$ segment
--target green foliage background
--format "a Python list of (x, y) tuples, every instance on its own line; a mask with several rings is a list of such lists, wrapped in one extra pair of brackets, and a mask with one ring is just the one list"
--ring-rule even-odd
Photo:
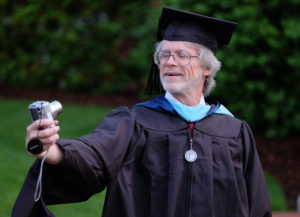
[(34, 0), (20, 1), (2, 0), (0, 4), (0, 23), (0, 85), (8, 87), (29, 88), (54, 88), (72, 91), (88, 92), (92, 94), (99, 94), (115, 92), (136, 91), (141, 92), (151, 65), (153, 49), (156, 35), (156, 28), (162, 5), (187, 10), (221, 18), (237, 21), (238, 26), (229, 46), (218, 50), (217, 57), (222, 61), (223, 66), (217, 77), (217, 87), (207, 101), (211, 102), (218, 100), (225, 105), (236, 116), (249, 122), (254, 130), (266, 132), (268, 136), (286, 136), (293, 135), (300, 131), (300, 118), (298, 98), (300, 91), (299, 79), (300, 59), (300, 12), (300, 0), (221, 0), (206, 0), (202, 1), (192, 0), (133, 0), (123, 1), (119, 0), (111, 1), (77, 0)]

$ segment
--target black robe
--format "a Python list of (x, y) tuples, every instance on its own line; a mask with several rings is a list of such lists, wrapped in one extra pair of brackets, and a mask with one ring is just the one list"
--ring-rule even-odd
[(245, 122), (227, 115), (214, 114), (196, 123), (193, 132), (193, 148), (198, 154), (197, 160), (192, 163), (186, 161), (184, 157), (185, 152), (190, 149), (190, 141), (191, 135), (187, 123), (175, 114), (163, 109), (155, 109), (143, 106), (137, 106), (130, 111), (125, 107), (121, 107), (111, 112), (91, 134), (77, 139), (67, 139), (57, 141), (65, 155), (63, 162), (56, 166), (45, 164), (43, 182), (43, 192), (42, 197), (36, 204), (32, 201), (41, 160), (36, 161), (30, 170), (12, 212), (12, 217), (35, 217), (54, 216), (46, 208), (46, 204), (55, 204), (85, 201), (94, 194), (100, 192), (107, 187), (105, 203), (103, 210), (103, 217), (233, 217), (266, 217), (271, 216), (270, 203), (266, 183), (253, 136), (249, 127)]

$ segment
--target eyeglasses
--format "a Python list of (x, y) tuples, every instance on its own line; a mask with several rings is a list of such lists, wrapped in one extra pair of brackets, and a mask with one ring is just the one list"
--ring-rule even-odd
[(161, 51), (157, 53), (155, 53), (154, 57), (154, 61), (158, 66), (165, 65), (166, 65), (169, 60), (170, 57), (173, 56), (174, 60), (181, 66), (185, 66), (190, 64), (190, 61), (191, 57), (200, 57), (198, 56), (192, 56), (186, 51), (175, 51), (172, 55), (171, 52), (169, 51)]

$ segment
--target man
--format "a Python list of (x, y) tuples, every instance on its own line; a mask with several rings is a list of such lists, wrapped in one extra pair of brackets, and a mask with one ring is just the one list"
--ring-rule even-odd
[[(124, 107), (112, 111), (91, 134), (77, 139), (58, 140), (58, 126), (39, 131), (38, 137), (44, 145), (44, 152), (34, 156), (42, 160), (47, 155), (45, 159), (42, 195), (35, 203), (33, 199), (41, 163), (38, 159), (31, 169), (15, 205), (12, 216), (53, 216), (47, 209), (45, 204), (69, 203), (87, 200), (90, 196), (107, 188), (105, 204), (103, 211), (103, 217), (141, 217), (145, 216), (162, 217), (192, 217), (196, 216), (215, 217), (262, 217), (271, 216), (269, 198), (263, 172), (250, 128), (245, 122), (237, 119), (222, 105), (207, 105), (204, 98), (214, 86), (214, 77), (221, 65), (215, 56), (218, 44), (228, 44), (234, 30), (236, 23), (164, 7), (159, 24), (158, 37), (160, 41), (161, 30), (165, 30), (163, 40), (157, 45), (154, 57), (155, 64), (152, 68), (147, 87), (151, 93), (160, 92), (162, 86), (166, 92), (165, 96), (158, 96), (147, 102), (138, 104), (130, 110)], [(26, 144), (37, 135), (39, 127), (48, 127), (54, 122), (44, 119), (33, 123), (27, 129)]]

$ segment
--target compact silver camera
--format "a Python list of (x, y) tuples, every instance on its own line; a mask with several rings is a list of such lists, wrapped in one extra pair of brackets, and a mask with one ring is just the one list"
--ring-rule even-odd
[(57, 115), (59, 115), (62, 111), (62, 106), (60, 102), (56, 101), (54, 101), (50, 103), (46, 101), (37, 101), (30, 104), (28, 108), (31, 115), (32, 122), (38, 119), (42, 119), (46, 118), (50, 120), (54, 120)]
[[(62, 106), (60, 102), (56, 101), (54, 101), (50, 103), (46, 101), (37, 101), (30, 104), (28, 108), (31, 116), (32, 121), (33, 121), (46, 118), (50, 120), (54, 121), (55, 117), (61, 113), (62, 111)], [(28, 142), (27, 149), (27, 150), (33, 154), (38, 154), (42, 152), (43, 150), (43, 144), (38, 138), (34, 138)], [(55, 125), (54, 124), (50, 127), (54, 127)]]

